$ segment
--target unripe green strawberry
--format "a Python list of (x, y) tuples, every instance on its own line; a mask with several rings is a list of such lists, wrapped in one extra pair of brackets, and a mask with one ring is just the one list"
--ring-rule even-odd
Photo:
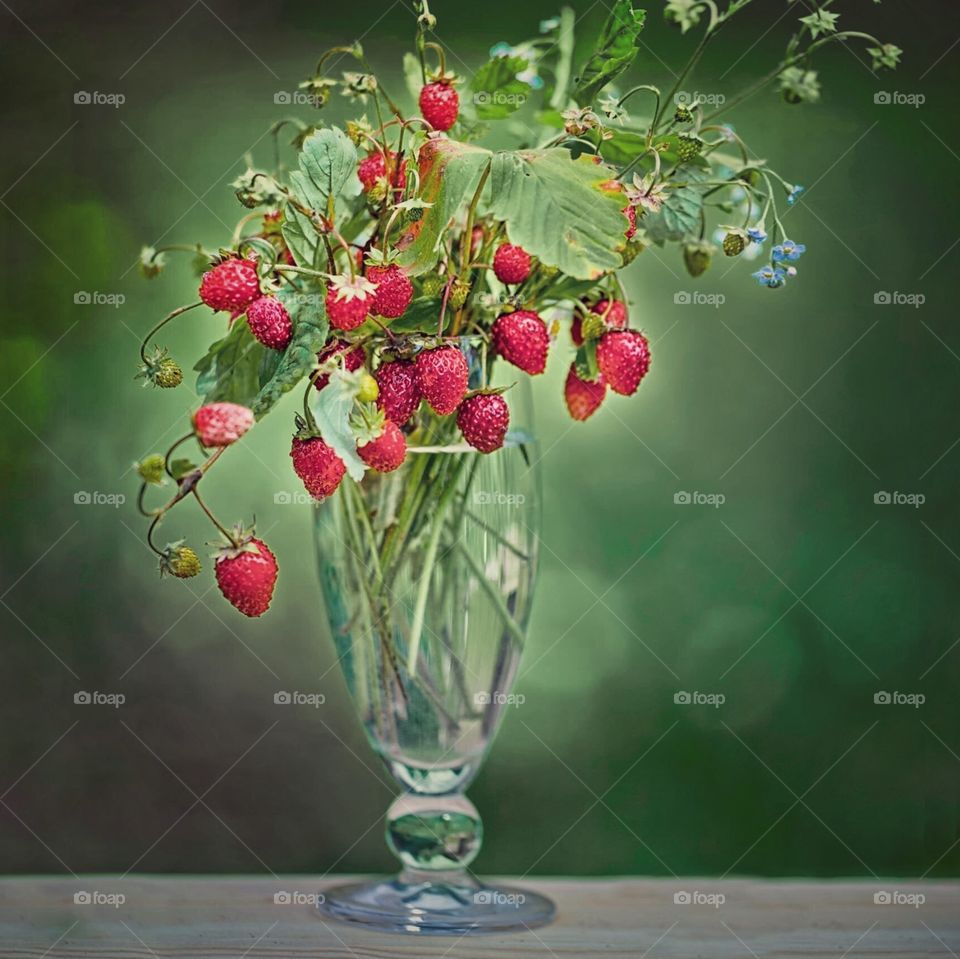
[(471, 284), (466, 281), (458, 279), (454, 283), (451, 288), (450, 299), (450, 303), (454, 309), (459, 309), (464, 305), (471, 290)]
[(688, 272), (693, 277), (699, 277), (710, 267), (715, 248), (710, 244), (703, 241), (686, 243), (683, 249), (684, 262)]
[(445, 285), (444, 279), (437, 274), (433, 273), (428, 275), (421, 281), (421, 288), (423, 295), (429, 298), (435, 298), (439, 296)]
[(159, 454), (151, 454), (138, 463), (136, 468), (139, 476), (144, 482), (152, 484), (159, 485), (163, 482), (165, 474), (165, 460), (163, 456)]
[(603, 317), (594, 313), (589, 313), (582, 321), (580, 329), (583, 340), (589, 340), (598, 339), (606, 330), (606, 324)]
[(183, 373), (179, 365), (171, 358), (166, 358), (160, 362), (152, 378), (155, 385), (161, 388), (174, 388), (180, 385), (183, 379)]
[(161, 575), (168, 573), (178, 578), (190, 578), (197, 575), (201, 569), (201, 564), (197, 555), (193, 549), (184, 545), (182, 540), (175, 543), (168, 544), (160, 560), (160, 567)]
[(680, 123), (688, 123), (692, 121), (693, 117), (688, 105), (684, 103), (679, 103), (676, 107), (674, 118), (675, 122)]
[(742, 233), (735, 231), (731, 231), (727, 233), (722, 242), (723, 251), (727, 257), (734, 257), (740, 255), (743, 251), (746, 244), (746, 240)]
[(379, 388), (377, 382), (372, 375), (365, 371), (364, 372), (361, 379), (360, 386), (357, 396), (357, 401), (371, 403), (376, 401), (379, 395)]
[(687, 162), (699, 156), (704, 148), (704, 141), (694, 134), (681, 133), (678, 138), (677, 154), (679, 159), (683, 162)]

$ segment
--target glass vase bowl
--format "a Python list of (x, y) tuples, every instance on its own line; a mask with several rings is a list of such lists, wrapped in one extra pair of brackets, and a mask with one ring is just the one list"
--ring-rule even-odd
[[(540, 481), (526, 382), (506, 392), (512, 423), (503, 449), (481, 455), (463, 442), (453, 416), (437, 417), (424, 402), (415, 422), (408, 427), (408, 455), (403, 467), (387, 475), (368, 471), (360, 484), (345, 476), (336, 494), (316, 509), (315, 532), (322, 589), (339, 664), (369, 742), (403, 790), (386, 815), (386, 843), (402, 864), (400, 873), (391, 879), (336, 887), (326, 892), (319, 908), (327, 915), (393, 932), (455, 935), (532, 928), (550, 922), (555, 908), (547, 898), (524, 890), (486, 885), (469, 870), (484, 840), (481, 817), (464, 792), (477, 773), (509, 704), (526, 634), (536, 574), (540, 508)], [(487, 384), (484, 355), (466, 340), (461, 344), (471, 366), (471, 388)]]

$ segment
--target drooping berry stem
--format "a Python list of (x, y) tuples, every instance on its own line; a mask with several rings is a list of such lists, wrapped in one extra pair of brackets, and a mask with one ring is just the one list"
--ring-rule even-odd
[(151, 329), (142, 341), (140, 348), (140, 354), (142, 361), (146, 364), (149, 362), (146, 355), (146, 350), (149, 342), (156, 333), (168, 323), (178, 316), (190, 310), (202, 305), (202, 300), (197, 302), (177, 309), (173, 311)]

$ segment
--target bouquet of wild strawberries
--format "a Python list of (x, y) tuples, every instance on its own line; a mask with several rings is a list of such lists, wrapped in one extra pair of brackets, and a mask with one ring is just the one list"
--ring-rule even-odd
[[(330, 50), (297, 94), (280, 97), (325, 107), (335, 89), (368, 111), (342, 128), (282, 119), (271, 132), (296, 127), (297, 169), (249, 170), (234, 183), (238, 200), (252, 211), (240, 219), (229, 246), (211, 254), (199, 247), (145, 248), (140, 266), (147, 277), (161, 272), (166, 248), (195, 250), (204, 269), (197, 302), (174, 311), (146, 335), (140, 375), (159, 388), (180, 384), (182, 369), (152, 338), (171, 319), (201, 306), (229, 314), (228, 331), (195, 366), (203, 405), (194, 413), (191, 431), (164, 455), (150, 455), (140, 463), (140, 509), (151, 521), (148, 539), (164, 572), (187, 578), (201, 569), (196, 552), (181, 541), (161, 547), (154, 543), (156, 527), (169, 510), (188, 497), (197, 501), (226, 539), (214, 562), (217, 581), (225, 597), (247, 616), (259, 616), (269, 607), (277, 574), (276, 558), (251, 529), (222, 527), (200, 496), (201, 480), (226, 450), (300, 382), (307, 380), (290, 452), (294, 470), (317, 501), (331, 496), (347, 475), (360, 483), (367, 469), (383, 473), (399, 469), (409, 453), (465, 444), (486, 455), (498, 450), (507, 438), (511, 414), (502, 390), (489, 387), (489, 369), (498, 358), (531, 376), (542, 374), (563, 319), (573, 348), (563, 393), (571, 418), (586, 421), (612, 392), (632, 396), (651, 366), (648, 340), (632, 325), (619, 272), (649, 245), (678, 244), (690, 275), (701, 276), (716, 253), (753, 259), (770, 240), (769, 261), (752, 275), (765, 288), (785, 286), (805, 248), (785, 235), (777, 199), (793, 205), (803, 191), (752, 155), (741, 135), (714, 120), (722, 111), (775, 82), (788, 104), (816, 101), (821, 87), (808, 62), (813, 51), (835, 40), (867, 39), (875, 68), (896, 66), (901, 50), (857, 31), (838, 32), (833, 0), (808, 3), (782, 58), (771, 71), (734, 99), (687, 94), (680, 88), (712, 37), (752, 0), (730, 0), (724, 13), (713, 0), (669, 0), (664, 14), (685, 32), (704, 23), (703, 37), (668, 95), (645, 83), (621, 93), (615, 86), (637, 57), (646, 12), (617, 0), (587, 60), (574, 71), (572, 10), (542, 23), (540, 37), (515, 46), (497, 45), (461, 95), (433, 36), (437, 21), (424, 0), (418, 3), (416, 52), (404, 56), (405, 75), (421, 115), (406, 116), (371, 69), (359, 44)], [(463, 339), (484, 344), (481, 382), (470, 383)], [(145, 507), (148, 487), (173, 482), (176, 493), (156, 510)], [(517, 149), (485, 148), (492, 122), (515, 141)], [(200, 464), (172, 454), (194, 438), (205, 457)], [(733, 222), (708, 239), (708, 218), (715, 210)], [(328, 76), (327, 65), (348, 56), (358, 69)], [(626, 111), (633, 97), (648, 108), (637, 122)]]

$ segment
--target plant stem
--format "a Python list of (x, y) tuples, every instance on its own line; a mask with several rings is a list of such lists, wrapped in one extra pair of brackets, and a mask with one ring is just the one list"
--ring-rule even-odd
[(425, 611), (438, 549), (440, 537), (443, 531), (443, 521), (446, 510), (457, 489), (457, 480), (466, 460), (462, 455), (453, 470), (453, 474), (433, 511), (431, 519), (433, 525), (425, 556), (416, 598), (408, 645), (407, 670), (411, 678), (415, 676), (420, 643), (424, 622)]
[(152, 337), (169, 322), (178, 316), (190, 310), (202, 305), (202, 300), (197, 302), (177, 309), (170, 313), (150, 330), (144, 338), (141, 344), (140, 351), (140, 355), (143, 362), (147, 364), (146, 349), (147, 345)]

